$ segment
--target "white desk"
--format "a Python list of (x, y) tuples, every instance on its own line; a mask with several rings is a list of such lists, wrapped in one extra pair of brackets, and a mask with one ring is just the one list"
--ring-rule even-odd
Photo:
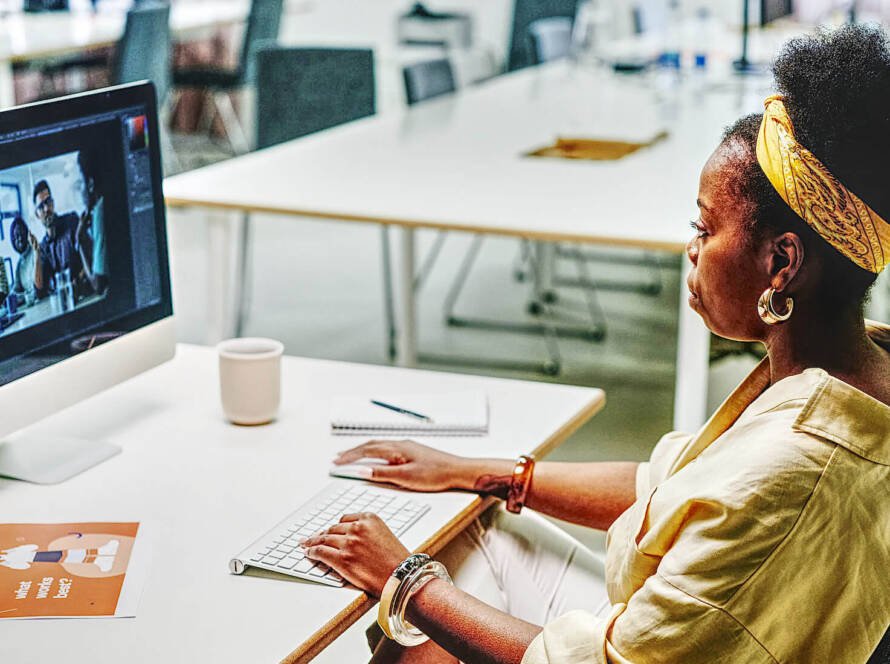
[[(549, 241), (572, 241), (683, 252), (691, 233), (687, 222), (697, 214), (695, 203), (700, 169), (718, 142), (723, 128), (742, 114), (758, 110), (766, 93), (762, 79), (731, 79), (716, 91), (695, 90), (692, 81), (669, 93), (658, 93), (651, 79), (628, 78), (557, 63), (504, 76), (450, 97), (431, 101), (398, 114), (368, 119), (165, 180), (165, 194), (169, 207), (202, 207), (216, 212), (209, 215), (216, 259), (213, 265), (210, 336), (226, 337), (233, 327), (233, 303), (219, 298), (238, 291), (235, 211), (260, 211), (287, 215), (396, 225), (402, 230), (398, 319), (400, 364), (410, 367), (416, 363), (417, 337), (412, 279), (415, 264), (413, 229), (421, 227), (510, 235)], [(683, 281), (674, 425), (694, 431), (705, 418), (708, 336), (697, 315), (688, 309)], [(521, 155), (560, 136), (647, 138), (664, 127), (670, 138), (616, 162), (591, 162), (526, 158)], [(219, 275), (228, 275), (229, 283), (220, 285)]]
[[(482, 389), (489, 395), (491, 426), (488, 438), (428, 438), (428, 443), (464, 455), (511, 457), (534, 450), (546, 455), (603, 406), (601, 390), (285, 357), (283, 365), (283, 407), (277, 423), (263, 427), (235, 427), (224, 422), (219, 404), (215, 352), (208, 348), (180, 346), (175, 360), (29, 428), (29, 436), (44, 431), (106, 440), (123, 446), (123, 453), (58, 486), (41, 486), (0, 479), (0, 522), (25, 521), (140, 520), (158, 525), (149, 578), (135, 619), (0, 621), (0, 662), (66, 662), (225, 663), (307, 661), (371, 606), (365, 595), (355, 590), (330, 588), (282, 577), (234, 576), (227, 573), (227, 560), (331, 480), (325, 475), (334, 453), (367, 439), (329, 434), (328, 405), (332, 394)], [(433, 508), (404, 537), (408, 548), (435, 551), (480, 511), (484, 501), (465, 493), (423, 494)]]
[[(0, 109), (15, 105), (12, 71), (13, 63), (61, 56), (116, 44), (123, 32), (126, 15), (124, 11), (111, 10), (97, 13), (86, 11), (11, 14), (0, 19)], [(247, 15), (249, 4), (248, 0), (194, 0), (173, 3), (170, 20), (174, 38), (180, 40), (192, 38), (204, 31), (242, 22)], [(288, 11), (306, 11), (306, 5), (295, 2), (288, 6)]]

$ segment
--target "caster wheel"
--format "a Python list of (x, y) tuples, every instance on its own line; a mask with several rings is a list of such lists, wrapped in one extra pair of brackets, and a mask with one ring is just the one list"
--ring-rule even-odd
[(521, 283), (526, 281), (526, 276), (525, 272), (518, 270), (517, 269), (514, 273), (514, 280)]
[(555, 376), (559, 374), (560, 370), (560, 364), (555, 362), (548, 361), (544, 363), (543, 367), (543, 374), (550, 376)]
[(543, 311), (543, 305), (539, 302), (533, 301), (528, 304), (527, 310), (529, 314), (536, 316), (540, 315)]
[(652, 284), (644, 287), (643, 293), (647, 295), (655, 296), (661, 293), (662, 288), (661, 285), (656, 284)]
[(547, 303), (551, 304), (557, 302), (558, 296), (555, 291), (545, 291), (542, 295), (542, 300)]
[(595, 342), (599, 342), (605, 339), (605, 330), (594, 330), (587, 333), (585, 337), (588, 341)]

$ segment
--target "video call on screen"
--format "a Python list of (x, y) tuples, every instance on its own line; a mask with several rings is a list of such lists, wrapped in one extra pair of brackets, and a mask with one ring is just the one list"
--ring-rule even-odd
[(49, 347), (53, 353), (74, 354), (114, 336), (114, 320), (160, 301), (162, 295), (149, 144), (151, 140), (145, 110), (137, 107), (0, 136), (0, 385), (30, 371), (23, 366), (12, 366), (10, 362)]

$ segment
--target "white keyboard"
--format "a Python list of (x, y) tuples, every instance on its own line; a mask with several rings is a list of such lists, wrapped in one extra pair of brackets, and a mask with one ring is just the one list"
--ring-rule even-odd
[(298, 543), (338, 522), (344, 513), (371, 512), (378, 514), (397, 536), (402, 535), (430, 509), (429, 505), (416, 502), (403, 494), (348, 482), (333, 482), (229, 561), (230, 573), (241, 574), (249, 566), (270, 570), (303, 579), (334, 586), (344, 586), (344, 579), (324, 564), (308, 559)]

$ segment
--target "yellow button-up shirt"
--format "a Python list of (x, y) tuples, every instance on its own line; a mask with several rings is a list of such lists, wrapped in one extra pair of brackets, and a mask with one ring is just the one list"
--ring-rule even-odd
[[(610, 527), (605, 575), (613, 610), (606, 618), (575, 610), (548, 624), (528, 648), (522, 664), (667, 663), (723, 662), (735, 664), (788, 662), (865, 663), (890, 624), (890, 407), (816, 368), (770, 385), (767, 359), (750, 374), (696, 435), (668, 434), (656, 445), (649, 463), (639, 465), (637, 476), (637, 501)], [(869, 326), (871, 338), (890, 350), (890, 326)]]

